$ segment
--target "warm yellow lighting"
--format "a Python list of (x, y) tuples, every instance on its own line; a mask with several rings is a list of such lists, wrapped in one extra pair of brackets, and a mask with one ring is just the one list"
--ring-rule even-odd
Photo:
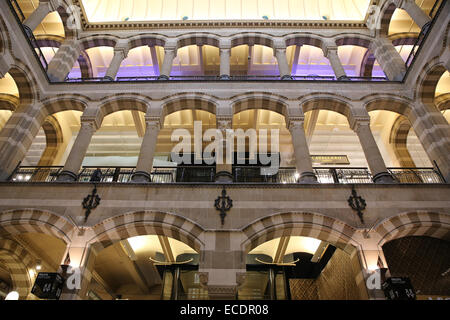
[(5, 299), (6, 300), (19, 300), (19, 293), (15, 291), (13, 291), (9, 293), (8, 294)]

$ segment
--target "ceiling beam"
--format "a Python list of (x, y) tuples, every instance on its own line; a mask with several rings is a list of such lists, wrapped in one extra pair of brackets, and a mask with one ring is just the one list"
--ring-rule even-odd
[(140, 112), (138, 111), (132, 110), (131, 112), (135, 125), (138, 136), (142, 138), (144, 136), (145, 132), (145, 125)]
[(290, 239), (290, 236), (285, 236), (281, 237), (277, 248), (273, 263), (279, 264), (277, 263), (283, 263), (283, 259), (285, 255)]

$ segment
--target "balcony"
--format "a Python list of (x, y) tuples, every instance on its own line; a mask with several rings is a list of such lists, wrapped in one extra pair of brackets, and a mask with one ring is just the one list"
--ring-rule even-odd
[[(152, 172), (151, 177), (152, 184), (205, 183), (215, 183), (215, 175), (216, 171), (214, 166), (183, 166), (179, 167), (155, 167)], [(232, 172), (233, 178), (233, 183), (242, 184), (296, 184), (299, 177), (295, 168), (282, 168), (274, 175), (262, 175), (260, 171), (261, 167), (241, 166), (233, 166)], [(368, 168), (330, 168), (322, 167), (313, 169), (320, 184), (373, 184), (372, 177)], [(401, 184), (437, 184), (446, 183), (441, 174), (433, 168), (389, 168), (388, 170), (397, 182)], [(27, 167), (23, 166), (16, 169), (8, 181), (14, 183), (18, 182), (27, 183), (48, 183), (55, 182), (62, 171), (63, 166), (41, 167)], [(100, 167), (102, 174), (100, 183), (118, 183), (123, 184), (130, 183), (135, 171), (135, 167)], [(94, 182), (90, 179), (97, 167), (83, 167), (78, 174), (77, 182), (82, 183)]]

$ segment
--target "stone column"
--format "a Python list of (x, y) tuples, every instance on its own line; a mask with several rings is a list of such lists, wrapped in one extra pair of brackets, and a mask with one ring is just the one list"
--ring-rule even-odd
[(133, 175), (132, 180), (134, 182), (147, 182), (151, 181), (151, 173), (153, 166), (153, 161), (155, 150), (156, 150), (158, 134), (161, 127), (159, 119), (147, 118), (146, 121), (146, 130), (141, 147), (138, 161), (135, 174)]
[(41, 113), (42, 104), (38, 103), (30, 104), (20, 104), (8, 120), (3, 128), (0, 132), (0, 181), (4, 181), (7, 180), (14, 170), (24, 158), (26, 154), (41, 126)]
[(332, 68), (335, 74), (337, 80), (344, 80), (348, 79), (348, 78), (340, 60), (338, 54), (338, 49), (337, 45), (332, 47), (327, 47), (324, 53), (325, 57), (329, 59)]
[(428, 103), (419, 102), (415, 103), (408, 117), (416, 134), (425, 150), (433, 166), (437, 166), (444, 177), (447, 183), (450, 183), (450, 126), (445, 118), (438, 108), (437, 108), (432, 99)]
[(310, 154), (304, 129), (304, 117), (297, 117), (299, 118), (289, 119), (289, 131), (290, 129), (293, 145), (297, 171), (300, 176), (298, 181), (301, 183), (317, 183), (317, 178), (315, 174), (312, 166), (312, 162)]
[(230, 80), (230, 65), (231, 49), (229, 48), (220, 48), (220, 79), (223, 80)]
[(422, 29), (431, 22), (431, 18), (416, 4), (414, 0), (396, 0), (396, 6), (406, 11), (409, 15), (420, 28)]
[(355, 119), (352, 128), (357, 134), (359, 139), (371, 172), (374, 183), (394, 183), (394, 179), (392, 177), (388, 172), (385, 164), (372, 133), (370, 127), (370, 118), (366, 119)]
[(60, 300), (88, 300), (87, 296), (89, 287), (93, 274), (95, 263), (99, 248), (96, 250), (95, 245), (89, 245), (87, 240), (83, 233), (80, 233), (72, 237), (72, 241), (67, 248), (64, 254), (60, 267), (60, 272), (66, 280), (61, 295)]
[(402, 81), (406, 72), (406, 68), (405, 63), (393, 45), (391, 41), (384, 37), (379, 37), (374, 39), (370, 45), (369, 49), (374, 55), (377, 60), (381, 66), (388, 79), (392, 81)]
[(85, 120), (81, 119), (81, 127), (73, 146), (68, 157), (63, 170), (58, 178), (58, 181), (76, 181), (84, 158), (90, 143), (91, 139), (97, 128), (95, 121), (91, 120)]
[(114, 54), (113, 58), (105, 75), (105, 80), (114, 81), (116, 77), (119, 70), (121, 64), (123, 60), (127, 57), (129, 49), (125, 47), (118, 47), (114, 48)]
[(66, 39), (57, 52), (49, 64), (47, 72), (50, 81), (55, 82), (60, 82), (64, 81), (67, 76), (72, 69), (77, 59), (79, 58), (81, 51), (80, 42), (76, 39)]
[(274, 50), (274, 54), (277, 60), (281, 80), (291, 80), (292, 78), (290, 69), (288, 63), (286, 54), (286, 50), (285, 46), (280, 48), (275, 48)]
[[(241, 241), (237, 241), (240, 235), (236, 232), (225, 232), (209, 232), (205, 233), (205, 248), (201, 253), (201, 257), (199, 265), (200, 282), (202, 286), (208, 290), (209, 298), (213, 300), (235, 300), (239, 286), (243, 284), (246, 272), (245, 263), (245, 252), (242, 251), (239, 245)], [(219, 216), (217, 214), (217, 224), (219, 229), (220, 221)], [(217, 188), (217, 195), (220, 195), (221, 189)], [(227, 224), (227, 218), (224, 223)]]
[(227, 155), (226, 157), (227, 152), (231, 152), (231, 157), (234, 150), (228, 150), (227, 135), (227, 130), (232, 129), (232, 117), (226, 116), (217, 116), (217, 129), (221, 131), (223, 140), (221, 142), (223, 152), (222, 159), (223, 164), (218, 164), (219, 160), (216, 154), (216, 172), (215, 181), (218, 183), (233, 183), (232, 168), (232, 163), (227, 162)]
[(175, 47), (165, 47), (164, 50), (165, 50), (165, 54), (163, 64), (161, 69), (160, 76), (157, 78), (160, 80), (169, 80), (172, 68), (173, 62), (177, 54), (177, 48)]
[(10, 53), (9, 51), (5, 51), (0, 57), (0, 79), (5, 77), (6, 73), (10, 70), (12, 64), (13, 65), (14, 63), (14, 59)]
[(44, 1), (40, 0), (38, 6), (31, 14), (23, 23), (25, 27), (29, 28), (33, 32), (37, 27), (45, 18), (48, 14), (56, 10), (58, 6), (58, 1), (54, 0)]

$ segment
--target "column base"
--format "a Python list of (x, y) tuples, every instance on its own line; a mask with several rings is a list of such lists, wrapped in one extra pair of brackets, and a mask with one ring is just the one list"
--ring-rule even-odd
[(349, 76), (343, 75), (345, 76), (341, 76), (336, 79), (339, 81), (347, 81), (351, 80), (347, 77)]
[(318, 182), (316, 175), (312, 172), (303, 172), (300, 176), (300, 177), (298, 182), (304, 184), (317, 184)]
[(59, 175), (57, 179), (57, 181), (64, 182), (73, 182), (78, 180), (78, 175), (72, 172), (64, 170)]
[(161, 75), (156, 79), (161, 80), (170, 80), (169, 76), (163, 75)]
[(281, 80), (293, 80), (292, 76), (290, 75), (283, 75), (282, 77), (281, 75)]
[(151, 177), (149, 173), (142, 171), (136, 171), (133, 175), (131, 181), (137, 183), (146, 183), (151, 182)]
[(111, 81), (111, 82), (115, 81), (112, 77), (108, 76), (104, 76), (103, 80), (106, 81)]
[(394, 179), (390, 173), (386, 172), (380, 172), (373, 176), (372, 179), (374, 183), (385, 184), (393, 184), (397, 183)]
[(226, 171), (221, 171), (217, 173), (216, 172), (215, 178), (215, 182), (218, 183), (233, 183), (233, 178), (232, 174)]
[(220, 75), (220, 80), (231, 80), (231, 79), (230, 75)]

